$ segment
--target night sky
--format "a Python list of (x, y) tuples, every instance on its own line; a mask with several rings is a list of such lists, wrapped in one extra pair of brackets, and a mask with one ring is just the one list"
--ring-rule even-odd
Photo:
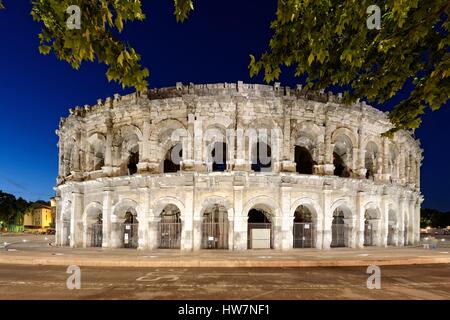
[[(0, 11), (0, 31), (2, 42), (0, 53), (0, 107), (2, 112), (0, 118), (0, 190), (11, 193), (29, 200), (47, 199), (54, 195), (53, 189), (57, 173), (57, 137), (54, 132), (58, 128), (59, 118), (68, 114), (68, 109), (77, 105), (94, 104), (99, 97), (103, 99), (116, 93), (125, 94), (133, 90), (123, 90), (115, 83), (109, 83), (105, 76), (106, 67), (93, 63), (85, 63), (78, 72), (73, 70), (66, 62), (58, 61), (54, 55), (44, 56), (38, 53), (38, 40), (39, 26), (30, 17), (31, 5), (29, 0), (5, 0), (6, 10)], [(199, 83), (234, 82), (241, 80), (245, 82), (262, 83), (262, 78), (250, 78), (248, 72), (249, 54), (259, 55), (264, 51), (271, 34), (269, 23), (275, 18), (276, 0), (226, 0), (196, 0), (196, 9), (187, 22), (178, 25), (173, 14), (173, 1), (166, 0), (150, 1), (146, 0), (143, 8), (147, 16), (146, 21), (126, 24), (123, 36), (142, 56), (144, 65), (149, 68), (151, 75), (149, 79), (150, 87), (173, 86), (177, 81)], [(450, 180), (450, 110), (448, 106), (434, 113), (428, 112), (420, 129), (415, 133), (421, 140), (425, 158), (422, 168), (422, 191), (426, 199), (423, 206), (450, 211), (450, 194), (448, 184)], [(297, 80), (286, 72), (280, 80), (283, 85), (295, 86)], [(381, 107), (385, 111), (392, 107), (387, 104)]]

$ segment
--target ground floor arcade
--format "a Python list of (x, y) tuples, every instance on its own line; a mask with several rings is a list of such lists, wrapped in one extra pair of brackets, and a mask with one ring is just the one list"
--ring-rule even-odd
[(416, 244), (419, 240), (420, 199), (403, 195), (379, 195), (360, 192), (345, 195), (328, 190), (324, 191), (304, 192), (289, 188), (280, 188), (277, 196), (273, 191), (240, 187), (235, 187), (228, 196), (221, 192), (195, 192), (191, 189), (183, 192), (174, 192), (172, 196), (168, 190), (162, 197), (148, 189), (122, 191), (108, 189), (97, 193), (70, 192), (63, 195), (66, 200), (59, 199), (57, 226), (57, 244), (75, 247), (136, 248), (144, 250), (162, 249), (193, 250), (221, 249), (225, 250), (274, 249), (284, 250), (308, 248), (328, 249), (340, 247), (361, 248), (368, 246), (400, 246)]

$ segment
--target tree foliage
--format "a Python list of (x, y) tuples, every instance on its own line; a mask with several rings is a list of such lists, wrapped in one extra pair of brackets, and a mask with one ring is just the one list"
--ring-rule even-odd
[(6, 224), (11, 224), (20, 223), (24, 215), (31, 207), (32, 203), (29, 202), (21, 198), (16, 199), (15, 195), (5, 193), (0, 190), (0, 221)]
[[(275, 20), (271, 25), (274, 33), (266, 52), (256, 59), (252, 54), (249, 67), (251, 76), (263, 72), (265, 81), (270, 82), (280, 78), (283, 66), (292, 66), (297, 76), (307, 75), (306, 89), (318, 90), (333, 86), (344, 87), (344, 102), (350, 103), (359, 98), (365, 98), (371, 103), (383, 103), (397, 95), (408, 82), (415, 88), (399, 101), (389, 115), (396, 129), (413, 129), (418, 127), (426, 107), (436, 110), (448, 101), (450, 94), (449, 10), (450, 1), (444, 0), (279, 0)], [(141, 0), (32, 0), (32, 17), (42, 25), (40, 52), (44, 54), (54, 52), (59, 59), (69, 62), (77, 70), (85, 60), (96, 60), (108, 66), (107, 79), (118, 81), (123, 85), (142, 90), (146, 88), (149, 71), (142, 66), (139, 54), (128, 44), (119, 37), (126, 22), (145, 19)], [(66, 9), (71, 5), (78, 5), (81, 9), (81, 30), (69, 30), (65, 24), (68, 17)], [(194, 9), (193, 0), (174, 0), (176, 21), (181, 22), (188, 18), (189, 13)], [(375, 3), (381, 10), (381, 29), (369, 30), (366, 23), (369, 16), (366, 9)]]
[(420, 223), (421, 228), (424, 228), (429, 226), (435, 228), (445, 228), (450, 225), (450, 212), (443, 212), (433, 209), (427, 209), (425, 208), (421, 210), (421, 214)]
[[(395, 96), (409, 80), (413, 83), (414, 89), (407, 97), (397, 104), (389, 117), (397, 129), (413, 129), (420, 125), (420, 117), (427, 105), (434, 110), (438, 109), (449, 100), (450, 84), (449, 20), (448, 16), (450, 5), (449, 0), (410, 0), (406, 1), (342, 0), (279, 0), (276, 18), (271, 25), (274, 32), (267, 51), (258, 59), (251, 55), (250, 71), (252, 76), (262, 71), (266, 81), (270, 82), (279, 78), (283, 66), (294, 66), (296, 76), (307, 74), (307, 88), (314, 90), (323, 89), (333, 85), (345, 87), (344, 98), (349, 103), (359, 98), (367, 98), (369, 102), (382, 103)], [(375, 3), (381, 10), (381, 29), (369, 30), (366, 23), (369, 16), (366, 9)]]
[[(124, 24), (129, 21), (141, 21), (145, 19), (145, 15), (142, 10), (142, 4), (140, 0), (32, 0), (32, 18), (42, 25), (42, 31), (39, 36), (40, 40), (40, 52), (45, 55), (53, 51), (59, 59), (66, 61), (74, 68), (78, 69), (83, 61), (98, 61), (107, 65), (108, 69), (106, 74), (109, 81), (119, 81), (123, 87), (134, 87), (138, 90), (144, 90), (148, 84), (146, 79), (149, 75), (148, 69), (142, 66), (140, 56), (136, 50), (119, 37), (124, 28)], [(69, 16), (66, 10), (70, 5), (77, 5), (81, 10), (81, 29), (68, 29), (66, 22)], [(174, 0), (175, 8), (175, 14), (177, 21), (184, 21), (193, 7), (192, 0)]]

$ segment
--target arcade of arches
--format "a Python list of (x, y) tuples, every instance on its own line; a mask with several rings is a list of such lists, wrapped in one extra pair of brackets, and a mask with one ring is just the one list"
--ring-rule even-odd
[[(292, 203), (299, 203), (286, 212), (281, 212), (273, 202), (256, 203), (238, 214), (226, 201), (211, 201), (192, 216), (194, 220), (190, 227), (186, 220), (189, 215), (180, 202), (167, 200), (165, 205), (156, 204), (154, 208), (149, 208), (147, 214), (143, 214), (141, 207), (131, 200), (123, 200), (109, 210), (101, 204), (96, 202), (88, 205), (82, 214), (82, 227), (77, 234), (77, 225), (73, 226), (69, 221), (65, 221), (64, 232), (59, 234), (58, 244), (70, 243), (73, 247), (107, 247), (120, 248), (197, 250), (208, 249), (239, 250), (264, 249), (293, 249), (312, 248), (325, 249), (341, 247), (361, 248), (368, 246), (400, 246), (414, 244), (417, 240), (417, 230), (405, 211), (401, 215), (399, 210), (414, 210), (413, 220), (417, 215), (417, 206), (410, 206), (411, 202), (402, 200), (397, 208), (392, 204), (384, 208), (371, 202), (364, 206), (356, 213), (353, 206), (345, 202), (323, 211), (319, 205), (310, 200), (299, 200)], [(112, 216), (104, 216), (107, 211), (112, 212)]]
[(290, 88), (275, 84), (271, 86), (239, 83), (177, 85), (173, 87), (152, 89), (123, 96), (116, 95), (93, 105), (71, 109), (68, 117), (61, 119), (58, 131), (59, 164), (56, 190), (56, 237), (58, 245), (171, 250), (240, 250), (273, 249), (281, 250), (311, 248), (326, 249), (343, 247), (360, 248), (371, 246), (399, 246), (415, 244), (419, 241), (420, 206), (423, 200), (420, 190), (421, 144), (410, 132), (400, 130), (391, 137), (383, 136), (392, 126), (386, 114), (362, 102), (343, 106), (341, 97), (326, 93), (313, 94), (300, 87)]

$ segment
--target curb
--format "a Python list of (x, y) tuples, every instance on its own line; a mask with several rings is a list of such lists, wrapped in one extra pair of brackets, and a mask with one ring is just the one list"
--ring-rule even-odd
[(25, 257), (0, 257), (0, 265), (23, 265), (46, 266), (63, 266), (76, 265), (82, 267), (108, 267), (159, 268), (167, 267), (168, 268), (262, 268), (260, 267), (271, 268), (289, 267), (293, 268), (314, 267), (359, 267), (372, 265), (383, 266), (406, 265), (435, 264), (446, 264), (450, 263), (450, 257), (413, 258), (397, 259), (369, 259), (361, 260), (349, 259), (327, 260), (277, 260), (273, 259), (261, 260), (202, 260), (198, 259), (184, 260), (162, 260), (162, 259), (150, 261), (140, 260), (116, 260), (94, 259), (72, 258), (47, 258)]

